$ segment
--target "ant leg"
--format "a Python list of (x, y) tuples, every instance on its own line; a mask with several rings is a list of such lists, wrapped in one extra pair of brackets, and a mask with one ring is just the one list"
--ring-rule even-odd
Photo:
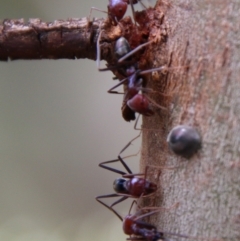
[[(170, 232), (166, 232), (164, 231), (163, 233), (165, 238), (165, 234), (167, 236), (173, 236), (182, 238), (191, 239), (199, 240), (212, 241), (223, 241), (222, 239), (212, 238), (208, 238), (197, 236), (192, 236), (181, 234), (174, 233)], [(166, 240), (168, 240), (167, 238)]]
[[(144, 47), (152, 43), (153, 41), (154, 40), (150, 41), (146, 43), (140, 45), (128, 53), (117, 61), (119, 62), (117, 63), (121, 63), (122, 62), (129, 57)], [(140, 73), (142, 73), (141, 71)]]
[(95, 7), (91, 7), (90, 12), (88, 17), (87, 18), (89, 22), (90, 20), (90, 18), (93, 10), (94, 10), (108, 14), (108, 12), (97, 8)]
[(167, 69), (169, 68), (165, 65), (162, 66), (157, 68), (154, 68), (146, 70), (140, 72), (139, 75), (142, 75), (154, 72), (155, 71), (164, 71), (162, 70)]
[(133, 173), (131, 174), (125, 174), (124, 173), (123, 178), (132, 178), (138, 176), (143, 176), (146, 174), (142, 173)]
[[(125, 162), (124, 161), (123, 159), (128, 158), (134, 156), (136, 156), (139, 152), (138, 153), (130, 155), (123, 157), (123, 158), (118, 156), (119, 159), (110, 160), (110, 161), (101, 162), (98, 166), (108, 170), (122, 175), (123, 176), (128, 174), (124, 172), (119, 170), (105, 165), (106, 164), (118, 162), (120, 161), (125, 168), (128, 173), (131, 174), (132, 174), (132, 172)], [(132, 140), (132, 141), (139, 137), (141, 135), (139, 135)], [(128, 143), (128, 145), (132, 144), (130, 143), (132, 142)], [(121, 150), (120, 154), (122, 152)]]
[(147, 179), (147, 175), (149, 168), (158, 169), (159, 169), (157, 176), (156, 180), (157, 178), (158, 180), (161, 172), (160, 169), (164, 169), (173, 170), (179, 166), (158, 166), (152, 165), (148, 165), (145, 167), (145, 171), (144, 173), (140, 173), (124, 174), (123, 177), (126, 178), (131, 178), (137, 176), (144, 176), (145, 181)]
[(137, 156), (139, 153), (141, 149), (137, 152), (137, 153), (126, 156), (122, 157), (122, 159), (129, 158), (130, 157)]
[(128, 169), (128, 173), (131, 174), (132, 174), (132, 172), (123, 160), (122, 156), (121, 158), (121, 153), (122, 153), (130, 146), (132, 142), (141, 136), (141, 131), (138, 135), (129, 142), (127, 144), (120, 152), (118, 156), (118, 158), (122, 164), (125, 168), (127, 171)]
[(154, 209), (156, 210), (143, 214), (138, 216), (135, 220), (136, 221), (145, 217), (150, 216), (163, 210), (171, 210), (171, 209), (176, 207), (180, 204), (178, 203), (176, 203), (170, 207), (164, 208), (166, 207), (150, 207), (142, 208), (142, 210), (149, 210)]
[(123, 84), (127, 82), (128, 81), (128, 77), (122, 80), (117, 84), (108, 90), (107, 92), (111, 94), (124, 94), (126, 93), (115, 91), (113, 91), (114, 89)]
[(137, 24), (136, 25), (135, 15), (135, 11), (133, 5), (133, 0), (130, 0), (130, 3), (133, 16), (135, 27)]
[(165, 110), (166, 112), (167, 108), (162, 106), (158, 104), (149, 97), (147, 96), (145, 96), (152, 104), (160, 109)]
[(96, 47), (97, 51), (97, 60), (96, 58), (97, 69), (100, 71), (104, 71), (116, 69), (118, 68), (113, 66), (106, 68), (102, 68), (102, 69), (100, 68), (101, 52), (100, 42), (103, 31), (102, 29), (99, 33), (99, 35), (97, 41)]
[(135, 218), (135, 223), (139, 225), (144, 226), (146, 228), (152, 229), (156, 230), (156, 227), (153, 225), (149, 223), (143, 222), (145, 221), (137, 220), (138, 218), (138, 216), (136, 220)]
[(100, 68), (100, 63), (101, 53), (100, 42), (101, 36), (103, 31), (101, 30), (98, 37), (97, 42), (96, 49), (97, 47), (97, 60), (96, 60), (98, 71)]
[(165, 65), (162, 66), (157, 68), (156, 68), (145, 70), (140, 72), (139, 74), (142, 75), (150, 73), (156, 71), (161, 71), (175, 69), (188, 68), (188, 66), (184, 66), (172, 67), (168, 67)]
[(117, 204), (125, 200), (130, 197), (132, 197), (132, 196), (127, 194), (123, 194), (113, 193), (115, 194), (110, 194), (98, 196), (97, 195), (96, 200), (104, 198), (119, 197), (121, 198), (112, 203), (109, 207), (111, 208)]
[(113, 159), (115, 160), (106, 161), (99, 164), (99, 167), (101, 167), (110, 171), (123, 175), (128, 174), (124, 172), (119, 170), (105, 165), (106, 164), (117, 162), (119, 162), (120, 161), (128, 172), (128, 173), (132, 173), (128, 166), (126, 164), (123, 160), (121, 161), (118, 159)]
[[(153, 210), (154, 212), (158, 212), (163, 210), (167, 210), (168, 211), (172, 209), (177, 208), (180, 204), (180, 202), (176, 202), (176, 203), (169, 207), (144, 207), (140, 210)], [(148, 212), (147, 214), (149, 214)], [(150, 215), (152, 215), (151, 213)]]
[(132, 241), (137, 240), (146, 240), (146, 238), (140, 237), (134, 237), (136, 236), (125, 239), (127, 240), (134, 240)]
[(135, 153), (134, 155), (130, 155), (126, 157), (124, 157), (122, 158), (120, 155), (126, 148), (130, 146), (133, 141), (139, 137), (140, 137), (141, 133), (140, 131), (140, 134), (131, 140), (120, 152), (118, 156), (118, 159), (116, 159), (108, 161), (102, 162), (99, 164), (99, 167), (101, 167), (110, 171), (120, 174), (124, 176), (125, 175), (127, 175), (127, 173), (124, 172), (119, 170), (105, 165), (105, 164), (114, 163), (120, 161), (128, 173), (129, 174), (132, 174), (132, 172), (125, 162), (124, 161), (123, 159), (125, 158), (132, 157), (130, 156), (135, 156)]
[[(137, 90), (142, 91), (143, 94), (148, 93), (160, 94), (161, 96), (168, 97), (172, 97), (172, 95), (177, 91), (175, 90), (172, 92), (168, 92), (168, 94), (164, 94), (163, 92), (152, 90), (154, 89), (144, 87), (140, 87), (138, 88), (137, 89)], [(176, 89), (178, 89), (177, 87)]]
[(146, 9), (148, 8), (143, 4), (141, 0), (138, 0), (139, 3)]
[(128, 196), (124, 196), (113, 203), (112, 203), (110, 207), (112, 208), (112, 207), (121, 202), (125, 200), (130, 197), (132, 197), (130, 195)]
[(134, 200), (131, 205), (128, 213), (130, 215), (132, 209), (134, 204), (138, 206), (137, 202), (138, 201)]
[(148, 165), (146, 166), (151, 168), (158, 169), (164, 169), (173, 170), (179, 167), (177, 166), (158, 166), (152, 165)]
[(118, 156), (118, 159), (120, 157), (121, 158), (120, 154), (124, 152), (132, 143), (132, 142), (141, 136), (141, 130), (140, 133), (130, 141), (129, 141), (125, 147), (121, 150)]
[(135, 122), (134, 127), (135, 130), (139, 130), (142, 131), (142, 128), (137, 128), (138, 121), (140, 117), (140, 114), (139, 114)]
[[(100, 42), (103, 30), (102, 29), (99, 33), (99, 35), (97, 41), (96, 47), (97, 51), (97, 56), (96, 60), (97, 68), (99, 71), (105, 71), (117, 69), (120, 67), (118, 66), (112, 66), (105, 68), (100, 68), (101, 52)], [(120, 81), (121, 84), (120, 84), (116, 86), (115, 85), (115, 88), (122, 84), (122, 83), (126, 83), (125, 82), (128, 78), (124, 79), (124, 82), (123, 82)], [(113, 90), (114, 88), (114, 87), (112, 88)], [(110, 91), (112, 89), (108, 90)], [(108, 92), (110, 93), (112, 92), (110, 92)]]
[(100, 200), (99, 201), (98, 197), (96, 197), (96, 200), (104, 206), (111, 211), (122, 221), (123, 221), (123, 219), (117, 211), (110, 207), (106, 204)]
[[(159, 179), (161, 172), (162, 169), (167, 169), (172, 170), (176, 167), (169, 166), (171, 167), (165, 166), (159, 166), (147, 165), (143, 174), (135, 174), (135, 176), (142, 175), (144, 180), (147, 181), (147, 180), (149, 176), (149, 172), (152, 173), (151, 176), (154, 176), (154, 183), (156, 183), (156, 189), (155, 191), (151, 193), (146, 195), (142, 195), (139, 199), (142, 197), (147, 197), (151, 198), (149, 200), (151, 204), (148, 204), (152, 207), (156, 206), (156, 199), (157, 191), (159, 188)], [(149, 168), (151, 168), (155, 171), (153, 172), (149, 171)], [(157, 170), (157, 174), (156, 172)], [(144, 185), (145, 187), (145, 184)]]

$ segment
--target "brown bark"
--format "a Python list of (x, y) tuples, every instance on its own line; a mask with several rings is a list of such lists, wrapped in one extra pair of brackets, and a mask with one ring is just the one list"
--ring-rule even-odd
[(102, 54), (102, 59), (111, 60), (112, 52), (112, 46), (111, 42), (115, 40), (120, 34), (119, 27), (110, 25), (108, 21), (101, 19), (92, 21), (88, 21), (86, 17), (81, 19), (70, 19), (66, 21), (60, 20), (48, 23), (43, 22), (39, 19), (30, 19), (26, 24), (23, 19), (13, 20), (4, 20), (0, 27), (0, 60), (34, 59), (60, 59), (64, 58), (69, 59), (82, 58), (86, 58), (94, 60), (96, 59), (96, 42), (100, 27), (107, 33), (105, 38), (107, 42), (104, 46), (104, 50)]
[[(154, 47), (150, 58), (154, 67), (167, 63), (172, 55), (171, 67), (183, 66), (182, 69), (171, 70), (165, 75), (160, 75), (160, 80), (154, 74), (149, 78), (148, 85), (155, 90), (167, 93), (172, 97), (167, 97), (160, 94), (151, 97), (169, 109), (167, 111), (157, 110), (154, 118), (144, 117), (143, 122), (144, 128), (157, 130), (143, 130), (142, 169), (146, 165), (177, 166), (173, 171), (163, 169), (159, 184), (160, 190), (155, 200), (158, 206), (170, 206), (176, 202), (180, 203), (178, 207), (168, 212), (161, 212), (158, 217), (151, 216), (151, 221), (157, 223), (160, 230), (222, 240), (240, 240), (240, 187), (239, 128), (240, 118), (239, 105), (240, 97), (239, 66), (238, 62), (240, 55), (238, 48), (239, 30), (239, 18), (238, 11), (240, 7), (240, 3), (236, 1), (190, 1), (176, 0), (168, 3), (172, 6), (164, 11), (164, 24), (169, 27), (167, 31), (169, 40), (165, 43)], [(171, 128), (180, 124), (184, 124), (196, 127), (202, 135), (202, 148), (200, 152), (189, 160), (175, 156), (168, 149), (166, 142), (166, 137)], [(158, 1), (159, 6), (165, 5), (163, 1)], [(144, 204), (148, 205), (149, 200), (144, 199)]]

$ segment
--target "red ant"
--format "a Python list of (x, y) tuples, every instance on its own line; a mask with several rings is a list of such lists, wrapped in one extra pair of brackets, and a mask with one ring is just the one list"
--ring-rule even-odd
[(92, 10), (96, 10), (102, 12), (107, 13), (109, 18), (111, 19), (115, 26), (122, 18), (123, 18), (127, 10), (128, 5), (130, 4), (131, 6), (132, 11), (134, 19), (135, 22), (135, 13), (134, 9), (133, 4), (141, 3), (141, 4), (144, 8), (148, 8), (140, 1), (142, 0), (109, 0), (108, 9), (108, 11), (104, 11), (94, 7), (92, 7), (90, 11), (89, 18), (90, 19), (91, 14)]
[[(194, 237), (186, 235), (167, 232), (158, 231), (157, 228), (153, 225), (142, 220), (144, 218), (152, 215), (164, 209), (169, 210), (178, 206), (179, 204), (180, 203), (176, 203), (170, 207), (166, 208), (152, 207), (148, 207), (142, 208), (134, 214), (130, 214), (132, 208), (134, 203), (137, 203), (134, 200), (130, 208), (129, 214), (123, 218), (120, 215), (117, 211), (113, 210), (112, 210), (115, 214), (123, 223), (123, 232), (131, 237), (127, 238), (127, 240), (137, 240), (158, 241), (156, 240), (168, 241), (173, 240), (168, 238), (168, 236), (181, 238), (202, 240), (217, 241), (221, 241), (217, 239), (212, 239), (200, 237)], [(142, 212), (146, 210), (154, 210), (152, 211), (147, 211), (149, 212), (145, 213)], [(103, 205), (109, 209), (110, 209), (107, 205), (103, 204)]]
[[(113, 206), (125, 200), (130, 197), (133, 198), (145, 197), (157, 191), (157, 186), (156, 184), (149, 181), (145, 178), (137, 177), (138, 176), (142, 176), (144, 175), (146, 177), (147, 168), (146, 167), (145, 174), (133, 174), (132, 172), (125, 162), (121, 156), (121, 153), (127, 149), (131, 144), (131, 143), (139, 137), (140, 137), (141, 133), (140, 131), (140, 134), (130, 141), (120, 152), (117, 159), (112, 160), (100, 163), (99, 166), (103, 168), (116, 173), (121, 174), (123, 178), (116, 179), (113, 184), (113, 187), (116, 192), (117, 193), (111, 194), (98, 196), (97, 195), (96, 200), (114, 212)], [(123, 165), (127, 172), (122, 171), (105, 165), (111, 163), (118, 162), (120, 161), (122, 165)], [(120, 198), (109, 206), (104, 203), (98, 199), (104, 198), (108, 198), (110, 197), (120, 197)], [(159, 173), (158, 177), (161, 174)]]
[[(152, 42), (150, 41), (139, 46), (131, 51), (128, 41), (123, 37), (119, 38), (116, 42), (115, 47), (115, 55), (118, 60), (116, 66), (109, 66), (108, 68), (100, 69), (99, 64), (100, 66), (100, 42), (102, 31), (99, 34), (97, 42), (97, 64), (99, 71), (113, 70), (117, 69), (120, 74), (126, 77), (117, 84), (108, 90), (108, 93), (119, 94), (124, 94), (123, 105), (123, 118), (127, 121), (135, 120), (135, 112), (148, 116), (150, 116), (154, 114), (150, 104), (151, 103), (160, 108), (165, 109), (165, 108), (159, 105), (143, 94), (139, 93), (140, 91), (144, 92), (154, 92), (153, 90), (149, 89), (143, 87), (145, 81), (140, 76), (156, 71), (161, 71), (167, 68), (166, 66), (158, 67), (160, 68), (151, 69), (143, 71), (139, 70), (137, 64), (128, 64), (132, 62), (132, 60), (128, 58), (133, 54)], [(127, 91), (124, 93), (113, 90), (123, 84), (127, 87)], [(126, 61), (124, 60), (129, 59)]]
[[(163, 240), (167, 241), (169, 239), (166, 239), (165, 235), (163, 232), (159, 232), (155, 226), (146, 222), (142, 221), (143, 218), (149, 216), (158, 212), (164, 208), (157, 208), (151, 207), (149, 208), (143, 208), (139, 211), (134, 214), (133, 215), (129, 214), (123, 218), (117, 213), (115, 213), (120, 219), (123, 223), (123, 230), (125, 234), (130, 235), (130, 238), (127, 238), (127, 240), (134, 240), (138, 239), (139, 240), (156, 241), (160, 239)], [(145, 209), (145, 210), (150, 209), (156, 209), (156, 210), (143, 214), (140, 213)], [(173, 205), (173, 206), (169, 208), (165, 208), (166, 209), (170, 209), (178, 205), (178, 203)], [(129, 209), (131, 210), (134, 203), (134, 201)], [(181, 236), (181, 237), (185, 237), (187, 236), (182, 235)]]
[[(133, 141), (140, 137), (141, 131), (140, 134), (131, 140), (120, 152), (117, 159), (112, 160), (103, 162), (98, 165), (103, 168), (116, 173), (121, 174), (123, 178), (116, 179), (113, 184), (113, 187), (116, 193), (98, 196), (96, 198), (97, 201), (115, 213), (113, 206), (129, 198), (136, 198), (149, 196), (157, 191), (157, 185), (154, 183), (146, 180), (146, 176), (149, 165), (145, 169), (145, 173), (133, 174), (128, 166), (121, 156), (122, 153), (131, 145)], [(106, 164), (114, 163), (120, 161), (123, 166), (127, 172), (122, 171), (108, 166)], [(114, 202), (109, 206), (100, 200), (98, 199), (106, 198), (110, 197), (120, 197), (118, 200)], [(154, 167), (159, 169), (161, 168), (172, 169), (176, 167)], [(157, 179), (159, 178), (160, 172), (158, 172)], [(137, 176), (145, 176), (143, 178)]]
[(108, 14), (109, 16), (116, 25), (121, 19), (122, 19), (125, 14), (126, 13), (128, 4), (131, 4), (132, 11), (135, 18), (135, 13), (134, 11), (133, 4), (135, 4), (139, 1), (137, 0), (109, 0), (108, 9)]

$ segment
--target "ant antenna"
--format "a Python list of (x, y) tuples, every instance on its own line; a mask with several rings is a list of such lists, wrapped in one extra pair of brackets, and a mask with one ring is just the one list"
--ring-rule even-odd
[(135, 11), (133, 5), (133, 0), (130, 0), (130, 3), (132, 11), (134, 22), (135, 25), (138, 25), (136, 24), (135, 15)]
[(134, 204), (138, 207), (139, 207), (136, 200), (134, 200), (134, 202), (133, 200), (129, 210), (128, 215), (130, 215), (132, 209)]
[(122, 217), (117, 211), (110, 207), (106, 204), (97, 198), (95, 199), (104, 206), (111, 211), (122, 221), (123, 221), (123, 218)]
[(100, 41), (102, 34), (103, 30), (101, 30), (98, 37), (97, 42), (96, 49), (97, 47), (97, 58), (96, 62), (97, 64), (97, 68), (100, 69), (100, 62), (101, 54)]
[(95, 7), (91, 7), (90, 12), (88, 18), (87, 16), (88, 21), (90, 21), (91, 13), (92, 15), (92, 10), (94, 10), (108, 14), (108, 12), (97, 8)]
[(141, 129), (139, 128), (137, 128), (138, 121), (140, 117), (140, 114), (139, 114), (135, 122), (134, 127), (135, 130), (139, 130), (142, 131), (142, 127)]

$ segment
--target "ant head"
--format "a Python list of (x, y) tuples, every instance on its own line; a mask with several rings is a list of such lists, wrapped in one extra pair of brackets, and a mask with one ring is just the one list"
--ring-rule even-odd
[(191, 157), (201, 146), (201, 138), (198, 132), (194, 128), (189, 126), (180, 125), (175, 127), (170, 131), (170, 132), (167, 138), (167, 141), (171, 150), (176, 154), (185, 157)]
[(122, 0), (110, 0), (109, 2), (108, 9), (108, 13), (113, 20), (116, 21), (116, 20), (119, 21), (122, 19), (126, 12), (127, 8), (128, 5), (126, 1)]
[(115, 46), (115, 53), (118, 59), (124, 56), (131, 51), (131, 49), (129, 43), (124, 37), (121, 37), (116, 41)]
[(126, 180), (122, 178), (118, 178), (120, 179), (116, 179), (113, 184), (113, 189), (118, 193), (127, 193), (125, 185)]
[(141, 94), (137, 94), (131, 99), (127, 101), (127, 105), (134, 111), (144, 115), (146, 116), (150, 116), (154, 114), (153, 110), (151, 108), (148, 100), (145, 96)]

